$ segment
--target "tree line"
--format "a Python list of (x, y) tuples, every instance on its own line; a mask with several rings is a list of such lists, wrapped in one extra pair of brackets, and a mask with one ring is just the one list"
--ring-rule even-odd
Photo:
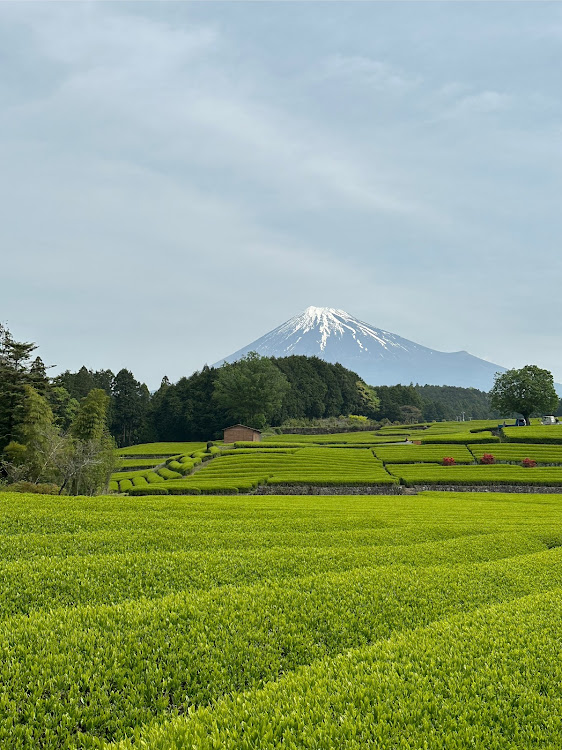
[[(74, 373), (68, 371), (56, 377), (53, 382), (77, 402), (95, 387), (103, 389), (110, 396), (109, 421), (110, 431), (119, 446), (145, 442), (172, 440), (204, 440), (220, 438), (224, 426), (237, 422), (261, 428), (268, 424), (277, 425), (298, 420), (305, 422), (352, 414), (364, 416), (371, 420), (409, 423), (446, 420), (495, 418), (498, 414), (491, 406), (488, 393), (472, 388), (412, 384), (370, 387), (357, 374), (338, 364), (330, 364), (316, 357), (296, 356), (266, 359), (256, 356), (219, 368), (206, 367), (173, 384), (164, 376), (158, 390), (152, 393), (126, 369), (114, 375), (110, 370), (91, 371), (84, 367)], [(269, 387), (260, 388), (260, 377)], [(253, 409), (252, 400), (260, 407)]]
[(115, 460), (115, 443), (108, 430), (107, 417), (110, 399), (102, 388), (92, 388), (81, 401), (73, 399), (65, 389), (47, 377), (45, 366), (38, 356), (31, 362), (32, 355), (36, 348), (34, 344), (15, 341), (6, 327), (0, 325), (0, 478), (17, 488), (38, 488), (46, 492), (55, 491), (73, 494), (93, 494), (106, 488)]
[[(268, 425), (303, 424), (351, 415), (377, 422), (413, 422), (458, 419), (485, 419), (529, 409), (526, 403), (499, 399), (496, 385), (490, 394), (475, 389), (417, 384), (370, 387), (355, 373), (338, 364), (330, 364), (317, 357), (296, 356), (269, 359), (253, 353), (235, 363), (205, 368), (172, 384), (166, 376), (154, 394), (127, 369), (93, 371), (84, 366), (49, 378), (44, 362), (35, 354), (36, 344), (15, 341), (6, 327), (0, 326), (0, 479), (56, 482), (67, 491), (88, 493), (99, 490), (112, 466), (113, 448), (147, 442), (206, 440), (221, 438), (224, 427), (237, 422), (261, 429)], [(551, 374), (548, 405), (554, 413), (562, 413), (558, 399), (552, 396)], [(517, 383), (528, 372), (524, 369), (516, 379)], [(546, 391), (541, 380), (537, 391)]]

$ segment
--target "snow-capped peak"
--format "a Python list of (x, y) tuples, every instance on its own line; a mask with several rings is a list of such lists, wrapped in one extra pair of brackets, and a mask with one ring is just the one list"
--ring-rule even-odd
[(332, 336), (342, 339), (346, 333), (351, 335), (359, 349), (367, 352), (368, 348), (362, 338), (373, 339), (385, 349), (390, 345), (405, 348), (396, 341), (397, 337), (381, 329), (376, 329), (350, 315), (344, 310), (333, 308), (309, 306), (303, 313), (292, 318), (277, 329), (276, 333), (288, 336), (294, 336), (298, 331), (302, 335), (317, 330), (321, 337), (317, 340), (321, 353), (325, 350), (328, 340)]
[(310, 306), (304, 311), (218, 363), (235, 361), (252, 351), (267, 357), (285, 357), (293, 355), (315, 356), (329, 362), (338, 363), (357, 373), (372, 385), (416, 382), (480, 387), (488, 390), (494, 374), (503, 368), (465, 353), (443, 353), (426, 347), (379, 328), (370, 325), (337, 308)]

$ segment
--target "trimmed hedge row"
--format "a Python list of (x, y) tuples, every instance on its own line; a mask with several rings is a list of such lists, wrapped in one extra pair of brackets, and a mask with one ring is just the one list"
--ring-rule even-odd
[(304, 485), (333, 487), (331, 486), (347, 486), (349, 487), (360, 486), (389, 485), (398, 484), (398, 479), (386, 473), (361, 477), (356, 475), (331, 477), (325, 474), (306, 474), (299, 477), (292, 475), (288, 478), (282, 475), (275, 475), (268, 478), (266, 484), (271, 485), (302, 486)]
[(543, 444), (562, 445), (562, 425), (532, 425), (521, 427), (503, 428), (502, 433), (508, 442), (518, 442)]
[(562, 446), (543, 444), (538, 445), (530, 443), (509, 442), (496, 445), (491, 449), (486, 449), (476, 445), (469, 445), (468, 447), (477, 459), (480, 459), (484, 453), (492, 453), (497, 461), (506, 462), (520, 462), (525, 458), (531, 458), (542, 464), (562, 464)]
[[(252, 585), (175, 593), (158, 599), (127, 601), (111, 606), (95, 605), (35, 612), (31, 616), (13, 617), (3, 623), (4, 655), (0, 699), (4, 707), (0, 729), (0, 743), (11, 748), (53, 750), (64, 747), (90, 746), (136, 734), (137, 728), (182, 713), (192, 715), (197, 706), (213, 706), (224, 696), (237, 692), (234, 704), (244, 704), (246, 691), (278, 680), (296, 668), (381, 641), (383, 649), (401, 632), (414, 639), (422, 659), (437, 632), (451, 632), (451, 623), (436, 623), (427, 639), (409, 630), (477, 608), (555, 589), (562, 585), (561, 550), (549, 550), (517, 559), (475, 564), (420, 568), (405, 566), (370, 567), (310, 576), (295, 581), (269, 580)], [(527, 656), (521, 643), (513, 657), (514, 666), (529, 658), (529, 670), (543, 683), (545, 666), (551, 664), (554, 642), (548, 639), (543, 662)], [(261, 713), (261, 741), (256, 745), (253, 738), (231, 747), (257, 747), (266, 742), (271, 717)], [(411, 646), (383, 660), (385, 672), (412, 656)], [(488, 691), (491, 712), (498, 699), (497, 682), (493, 680), (495, 660), (487, 650), (492, 691)], [(559, 637), (559, 613), (547, 608), (550, 631)], [(415, 682), (415, 668), (404, 685), (404, 670), (399, 669), (401, 689), (408, 693)], [(359, 703), (353, 715), (373, 716), (373, 703)], [(318, 681), (306, 679), (308, 695), (318, 695)], [(430, 660), (435, 679), (440, 674), (440, 659)], [(195, 737), (193, 741), (176, 747), (204, 747)], [(353, 679), (360, 691), (364, 684), (355, 671)], [(464, 638), (462, 647), (471, 649), (472, 637)], [(422, 695), (433, 695), (424, 682)], [(317, 716), (321, 725), (332, 714)], [(458, 643), (446, 653), (458, 654)], [(509, 626), (505, 638), (516, 637)], [(209, 747), (226, 747), (218, 740)], [(271, 686), (274, 695), (283, 683)], [(470, 684), (475, 674), (465, 675)], [(466, 674), (466, 661), (459, 661)], [(521, 628), (515, 617), (512, 626)], [(533, 602), (537, 615), (542, 610)]]
[(391, 464), (389, 468), (390, 473), (399, 478), (401, 482), (407, 486), (426, 485), (497, 485), (562, 486), (562, 468), (524, 468), (520, 466), (500, 465), (441, 466), (433, 464)]
[(162, 485), (148, 485), (145, 487), (135, 487), (130, 490), (129, 494), (133, 496), (163, 495), (168, 495), (168, 490)]
[(434, 750), (465, 750), (470, 747), (491, 750), (561, 748), (562, 732), (560, 725), (560, 689), (562, 665), (551, 656), (559, 650), (559, 623), (562, 617), (562, 601), (557, 590), (482, 609), (401, 634), (366, 647), (350, 650), (288, 674), (282, 680), (242, 694), (228, 695), (212, 706), (135, 731), (134, 738), (118, 744), (118, 750), (188, 748), (234, 750), (258, 747), (262, 750), (309, 748), (347, 748), (355, 750), (393, 750), (397, 748), (430, 748)]
[(154, 457), (158, 457), (162, 456), (164, 458), (176, 455), (190, 453), (205, 448), (205, 443), (199, 442), (163, 442), (159, 443), (149, 443), (120, 448), (116, 450), (117, 455), (124, 457), (145, 456)]
[(442, 445), (430, 445), (388, 446), (373, 448), (373, 454), (385, 464), (426, 463), (441, 463), (445, 457), (450, 457), (454, 458), (456, 463), (463, 464), (470, 464), (474, 462), (474, 457), (470, 451), (466, 446), (458, 444), (446, 444)]
[(172, 479), (181, 478), (182, 475), (179, 472), (171, 470), (166, 467), (161, 467), (156, 473), (160, 475), (164, 479)]
[(500, 442), (500, 438), (494, 435), (490, 432), (485, 432), (474, 433), (466, 431), (466, 432), (451, 433), (428, 435), (420, 435), (418, 438), (422, 445), (433, 444), (443, 444), (447, 443), (466, 444), (479, 444), (496, 443)]

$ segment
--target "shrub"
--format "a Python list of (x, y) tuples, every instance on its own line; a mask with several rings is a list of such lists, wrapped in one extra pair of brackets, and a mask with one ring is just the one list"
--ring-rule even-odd
[(521, 465), (522, 467), (527, 468), (532, 468), (536, 467), (536, 461), (527, 457), (522, 460)]
[(481, 458), (480, 461), (481, 464), (488, 465), (495, 464), (496, 459), (494, 455), (490, 453), (484, 453)]
[(181, 478), (182, 475), (179, 472), (170, 470), (166, 467), (161, 467), (156, 473), (160, 475), (164, 479), (174, 479)]
[(488, 431), (481, 432), (476, 434), (466, 431), (457, 433), (432, 434), (420, 435), (421, 444), (437, 444), (444, 443), (459, 444), (457, 443), (467, 444), (471, 443), (473, 444), (500, 443), (499, 437), (493, 435)]
[(162, 477), (157, 474), (157, 473), (153, 471), (150, 471), (145, 474), (148, 483), (161, 483), (162, 481)]
[(166, 495), (169, 493), (165, 487), (157, 486), (151, 486), (149, 485), (144, 487), (134, 487), (129, 491), (129, 495), (134, 496), (159, 495)]
[(121, 492), (125, 492), (131, 490), (133, 487), (132, 481), (129, 479), (124, 479), (119, 482), (119, 487)]
[(167, 465), (169, 469), (182, 475), (182, 476), (188, 474), (192, 471), (194, 464), (192, 459), (185, 457), (181, 461), (175, 460), (170, 461)]
[(453, 457), (448, 456), (443, 458), (443, 465), (446, 466), (451, 466), (455, 465), (456, 462), (454, 457)]
[(187, 462), (182, 462), (181, 461), (180, 466), (181, 467), (176, 470), (184, 476), (189, 475), (192, 471), (194, 467), (194, 465), (192, 461), (185, 461)]
[(166, 493), (174, 495), (196, 495), (201, 494), (199, 488), (194, 486), (186, 485), (176, 485), (171, 482), (171, 486), (166, 486)]

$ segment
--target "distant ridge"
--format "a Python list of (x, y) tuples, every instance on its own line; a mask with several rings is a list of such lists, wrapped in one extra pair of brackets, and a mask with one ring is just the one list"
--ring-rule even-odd
[(302, 313), (292, 318), (255, 341), (216, 363), (233, 362), (253, 351), (267, 357), (283, 357), (293, 355), (316, 356), (332, 363), (338, 363), (356, 372), (370, 385), (392, 385), (398, 383), (411, 383), (471, 387), (486, 391), (492, 387), (495, 372), (504, 372), (506, 368), (474, 356), (465, 351), (446, 353), (431, 349), (364, 322), (339, 309), (310, 306)]

